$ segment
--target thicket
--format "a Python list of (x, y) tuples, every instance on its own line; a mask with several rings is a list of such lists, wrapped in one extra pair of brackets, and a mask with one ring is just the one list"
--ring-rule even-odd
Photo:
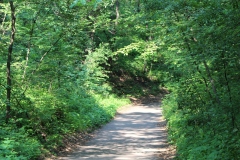
[(162, 16), (166, 21), (163, 22), (164, 37), (162, 37), (162, 53), (168, 66), (169, 79), (166, 84), (171, 92), (163, 101), (164, 114), (168, 122), (169, 134), (169, 138), (177, 147), (179, 159), (240, 159), (240, 136), (239, 132), (240, 116), (239, 82), (240, 78), (239, 70), (240, 32), (239, 17), (240, 19), (239, 1), (233, 1), (217, 0), (215, 1), (190, 1), (178, 0), (180, 1), (166, 2), (161, 1), (161, 6), (155, 14)]
[(14, 1), (0, 1), (0, 61), (1, 65), (0, 72), (0, 159), (36, 159), (45, 154), (56, 150), (62, 143), (62, 136), (78, 131), (85, 131), (93, 129), (109, 121), (114, 115), (117, 107), (127, 104), (129, 100), (120, 96), (134, 96), (138, 97), (148, 94), (158, 94), (162, 87), (167, 87), (170, 92), (163, 101), (164, 115), (168, 121), (169, 135), (169, 140), (176, 145), (179, 159), (240, 159), (240, 145), (239, 124), (240, 118), (239, 79), (240, 59), (239, 55), (240, 47), (240, 20), (239, 2), (235, 0), (198, 0), (175, 0), (171, 1), (159, 0), (103, 0), (86, 1), (82, 0), (54, 0), (50, 1), (42, 0), (18, 0)]

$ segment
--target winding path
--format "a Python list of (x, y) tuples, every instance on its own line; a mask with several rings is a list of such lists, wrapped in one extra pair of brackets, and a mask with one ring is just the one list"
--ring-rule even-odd
[(167, 133), (165, 125), (166, 124), (162, 116), (162, 110), (159, 102), (154, 102), (146, 104), (139, 104), (126, 107), (122, 108), (118, 113), (114, 120), (109, 123), (94, 133), (94, 137), (83, 146), (79, 146), (73, 153), (57, 158), (60, 160), (86, 160), (84, 159), (93, 160), (158, 160), (173, 159), (174, 155), (174, 151), (173, 147), (169, 146), (167, 142)]

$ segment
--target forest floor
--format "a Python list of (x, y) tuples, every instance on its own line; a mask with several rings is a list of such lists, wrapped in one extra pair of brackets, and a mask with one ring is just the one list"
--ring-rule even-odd
[(101, 128), (91, 133), (86, 134), (82, 133), (78, 135), (74, 135), (67, 137), (65, 142), (67, 146), (63, 152), (59, 156), (51, 159), (64, 160), (82, 160), (86, 159), (93, 160), (132, 160), (136, 159), (145, 160), (167, 160), (175, 158), (175, 148), (167, 143), (167, 135), (166, 122), (162, 115), (162, 110), (160, 106), (161, 102), (159, 97), (154, 96), (150, 96), (140, 99), (136, 99), (132, 98), (132, 104), (119, 109), (116, 116), (112, 121)]

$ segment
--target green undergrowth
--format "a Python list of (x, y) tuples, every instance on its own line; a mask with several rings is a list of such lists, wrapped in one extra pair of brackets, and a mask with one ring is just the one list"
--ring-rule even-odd
[[(222, 114), (214, 115), (214, 111), (211, 111), (212, 116), (214, 116), (211, 121), (206, 120), (209, 113), (204, 112), (200, 114), (190, 114), (189, 110), (179, 109), (178, 107), (177, 100), (178, 96), (174, 93), (171, 93), (164, 98), (163, 103), (163, 113), (168, 123), (167, 123), (169, 135), (169, 141), (177, 147), (177, 159), (182, 160), (182, 159), (193, 160), (230, 160), (235, 160), (239, 159), (240, 152), (239, 149), (240, 140), (240, 136), (237, 129), (233, 129), (226, 121), (226, 115)], [(221, 119), (218, 118), (221, 117)]]
[[(69, 134), (80, 131), (84, 132), (86, 131), (93, 130), (110, 121), (115, 114), (118, 107), (131, 103), (128, 99), (109, 94), (105, 95), (95, 94), (89, 94), (82, 92), (79, 94), (74, 93), (56, 94), (53, 93), (49, 94), (43, 94), (43, 90), (31, 90), (31, 96), (29, 95), (26, 101), (35, 101), (34, 106), (25, 107), (20, 113), (18, 109), (13, 109), (18, 113), (17, 117), (11, 119), (11, 121), (6, 125), (0, 125), (0, 159), (14, 160), (42, 159), (47, 155), (57, 152), (58, 148), (62, 146), (63, 135)], [(29, 106), (32, 103), (28, 102)], [(5, 123), (3, 120), (1, 124)]]

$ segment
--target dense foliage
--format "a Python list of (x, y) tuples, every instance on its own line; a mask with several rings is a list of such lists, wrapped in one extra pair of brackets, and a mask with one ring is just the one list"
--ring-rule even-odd
[[(71, 2), (67, 1), (46, 1), (18, 1), (1, 3), (0, 18), (1, 16), (1, 39), (0, 44), (1, 48), (0, 53), (1, 73), (0, 77), (1, 81), (0, 108), (1, 112), (0, 117), (0, 159), (35, 159), (42, 155), (46, 154), (55, 150), (62, 145), (62, 141), (63, 135), (72, 133), (76, 131), (89, 131), (109, 121), (114, 115), (117, 107), (127, 104), (129, 100), (118, 97), (111, 93), (111, 88), (107, 81), (109, 71), (105, 68), (110, 64), (106, 61), (112, 57), (112, 53), (107, 45), (98, 45), (97, 49), (91, 36), (92, 32), (92, 20), (88, 18), (93, 10), (93, 5), (85, 6), (78, 6), (81, 8), (70, 9)], [(6, 76), (6, 67), (11, 72)], [(9, 50), (12, 43), (12, 51)], [(11, 53), (11, 59), (7, 58)], [(15, 37), (11, 36), (14, 32)]]
[(164, 108), (166, 119), (167, 117), (171, 141), (176, 144), (178, 149), (179, 159), (239, 159), (240, 151), (240, 136), (239, 132), (240, 116), (239, 82), (240, 78), (239, 70), (240, 32), (240, 27), (239, 23), (240, 13), (239, 7), (237, 1), (179, 1), (172, 3), (165, 3), (163, 9), (159, 9), (160, 13), (168, 20), (164, 22), (166, 35), (163, 39), (163, 44), (164, 48), (162, 51), (169, 67), (169, 76), (171, 76), (171, 80), (167, 82), (169, 87), (172, 92), (164, 101)]
[(130, 102), (120, 96), (141, 96), (145, 94), (154, 94), (160, 92), (161, 87), (167, 87), (170, 93), (163, 101), (164, 115), (168, 121), (169, 135), (169, 140), (177, 146), (179, 159), (240, 159), (240, 138), (239, 129), (240, 113), (239, 100), (240, 60), (239, 54), (240, 48), (240, 15), (239, 2), (235, 0), (174, 0), (170, 1), (160, 0), (94, 0), (90, 1), (80, 0), (23, 0), (2, 0), (0, 4), (0, 87), (0, 159), (36, 159), (47, 153), (55, 151), (62, 143), (63, 135), (79, 131), (85, 131), (93, 129), (109, 121), (114, 115), (117, 108)]

